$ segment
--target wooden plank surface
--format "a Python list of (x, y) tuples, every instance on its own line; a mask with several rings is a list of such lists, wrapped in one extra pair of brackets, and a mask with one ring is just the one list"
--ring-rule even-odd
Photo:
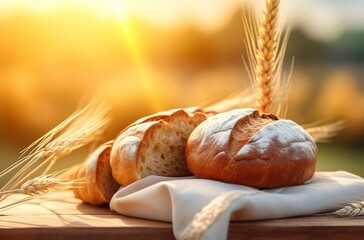
[[(168, 223), (128, 217), (117, 214), (109, 210), (107, 206), (103, 207), (96, 207), (85, 204), (74, 198), (72, 192), (60, 192), (36, 198), (25, 204), (0, 212), (0, 239), (78, 239), (174, 239), (172, 225)], [(229, 239), (280, 239), (284, 238), (313, 239), (364, 239), (364, 218), (340, 218), (332, 216), (311, 216), (305, 217), (262, 221), (240, 222), (234, 222), (230, 223)], [(14, 200), (25, 196), (15, 195), (8, 198), (6, 202)]]

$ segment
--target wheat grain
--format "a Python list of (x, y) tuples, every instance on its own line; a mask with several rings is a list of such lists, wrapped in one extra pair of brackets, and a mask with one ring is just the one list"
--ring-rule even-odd
[(292, 67), (287, 78), (282, 73), (284, 56), (290, 33), (291, 25), (282, 38), (283, 26), (283, 20), (278, 16), (280, 0), (266, 0), (262, 18), (260, 19), (253, 9), (243, 10), (243, 19), (245, 28), (245, 43), (247, 51), (247, 59), (243, 59), (250, 79), (256, 91), (256, 106), (261, 114), (268, 114), (273, 113), (280, 114), (281, 111), (286, 111), (280, 105), (285, 103), (288, 93), (287, 89), (292, 71)]
[(235, 201), (242, 197), (246, 197), (258, 194), (258, 191), (229, 191), (231, 192), (226, 192), (217, 197), (207, 205), (198, 212), (189, 223), (181, 234), (178, 238), (179, 239), (187, 240), (192, 239), (203, 239), (203, 236), (210, 227), (215, 223), (222, 213), (227, 211), (227, 210), (233, 203)]
[(39, 176), (32, 179), (30, 179), (22, 184), (19, 189), (14, 189), (1, 192), (0, 191), (0, 195), (16, 193), (19, 193), (31, 195), (37, 195), (51, 191), (58, 190), (64, 190), (73, 187), (78, 187), (79, 184), (83, 184), (86, 183), (81, 180), (83, 179), (74, 179), (70, 180), (62, 177), (58, 179), (58, 175), (67, 170), (62, 171), (56, 172), (51, 174)]
[(2, 211), (12, 207), (16, 206), (25, 202), (29, 200), (33, 199), (34, 196), (54, 191), (64, 190), (72, 188), (77, 188), (82, 186), (85, 182), (81, 179), (76, 179), (70, 180), (56, 177), (63, 171), (57, 172), (47, 175), (38, 176), (23, 183), (19, 189), (14, 189), (6, 191), (0, 192), (0, 196), (2, 195), (18, 193), (30, 195), (30, 196), (10, 203), (4, 206), (0, 206), (0, 211)]
[(29, 180), (24, 183), (19, 189), (21, 193), (31, 195), (37, 195), (51, 191), (62, 190), (68, 189), (72, 187), (76, 187), (79, 184), (83, 184), (80, 179), (76, 180), (72, 180), (60, 179), (56, 178), (52, 173), (52, 175), (40, 176)]
[(351, 205), (346, 206), (341, 209), (334, 212), (334, 214), (339, 216), (346, 217), (357, 217), (364, 216), (364, 201), (360, 201), (360, 202), (349, 204)]
[(45, 193), (49, 191), (57, 188), (60, 184), (59, 180), (55, 178), (36, 177), (38, 178), (31, 179), (24, 183), (20, 188), (21, 192), (25, 194), (32, 195), (37, 195), (41, 193)]
[(343, 130), (345, 128), (345, 124), (344, 121), (339, 121), (337, 122), (325, 125), (321, 125), (316, 127), (310, 127), (306, 128), (306, 131), (312, 136), (316, 143), (317, 142), (328, 142), (330, 139), (331, 138), (337, 135), (339, 131)]
[[(108, 122), (107, 113), (107, 107), (104, 105), (89, 104), (86, 107), (72, 115), (60, 124), (34, 143), (32, 144), (22, 152), (21, 157), (18, 161), (0, 173), (0, 177), (10, 173), (16, 171), (10, 180), (1, 188), (0, 192), (7, 192), (16, 189), (28, 179), (34, 172), (43, 167), (45, 167), (44, 174), (49, 171), (54, 162), (75, 150), (95, 140), (100, 134)], [(0, 201), (6, 197), (7, 195), (0, 196)]]
[(276, 80), (276, 76), (274, 72), (275, 53), (277, 52), (277, 42), (278, 32), (276, 31), (277, 25), (279, 2), (279, 0), (266, 0), (264, 12), (259, 31), (259, 35), (256, 55), (257, 63), (255, 71), (256, 71), (256, 78), (259, 90), (258, 93), (257, 105), (258, 109), (261, 113), (270, 113), (270, 107), (272, 100), (272, 85)]
[(220, 113), (218, 112), (223, 112), (239, 108), (245, 108), (252, 107), (254, 104), (254, 98), (252, 92), (250, 88), (244, 90), (228, 96), (220, 101), (216, 102), (205, 107), (202, 105), (203, 109), (208, 112), (210, 111)]

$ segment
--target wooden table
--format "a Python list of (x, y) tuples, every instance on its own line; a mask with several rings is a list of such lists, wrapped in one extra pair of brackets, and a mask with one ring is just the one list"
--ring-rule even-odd
[[(107, 207), (95, 207), (85, 204), (74, 198), (72, 192), (62, 192), (41, 196), (22, 205), (0, 212), (0, 240), (17, 239), (31, 240), (36, 239), (85, 239), (89, 240), (96, 239), (174, 239), (171, 223), (169, 223), (139, 219), (124, 216), (111, 212)], [(332, 216), (313, 216), (307, 217), (262, 221), (231, 223), (229, 231), (229, 239), (280, 239), (284, 238), (295, 239), (364, 239), (364, 218), (340, 218)], [(7, 201), (24, 196), (14, 195), (5, 200)]]

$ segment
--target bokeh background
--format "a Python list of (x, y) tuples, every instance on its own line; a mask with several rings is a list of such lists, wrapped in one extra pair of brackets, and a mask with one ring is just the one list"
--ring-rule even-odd
[[(152, 0), (109, 1), (103, 0), (35, 0), (31, 1), (9, 0), (0, 0), (0, 168), (5, 168), (17, 159), (18, 152), (62, 121), (74, 111), (84, 99), (95, 97), (102, 99), (110, 105), (112, 121), (103, 138), (107, 140), (113, 138), (123, 127), (142, 116), (166, 109), (192, 106), (215, 101), (248, 87), (249, 83), (240, 55), (245, 52), (243, 24), (241, 18), (241, 1), (205, 0)], [(332, 171), (343, 170), (364, 176), (364, 79), (364, 1), (356, 0), (285, 0), (289, 19), (294, 25), (286, 56), (288, 66), (295, 55), (295, 63), (287, 117), (301, 124), (311, 123), (321, 119), (325, 123), (343, 119), (348, 126), (330, 144), (319, 144), (319, 155), (318, 170)], [(86, 147), (57, 162), (56, 168), (63, 168), (83, 160), (91, 150)]]

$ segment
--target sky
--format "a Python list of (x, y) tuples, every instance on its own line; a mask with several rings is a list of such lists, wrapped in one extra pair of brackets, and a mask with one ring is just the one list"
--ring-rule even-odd
[(347, 30), (356, 31), (364, 31), (364, 1), (360, 0), (292, 0), (288, 1), (290, 11), (295, 15), (294, 20), (296, 24), (304, 29), (304, 30), (309, 36), (318, 40), (328, 40), (326, 41), (334, 40), (339, 37)]
[[(192, 22), (203, 31), (214, 31), (219, 29), (229, 20), (229, 16), (242, 4), (243, 0), (231, 0), (227, 1), (221, 0), (129, 0), (21, 0), (0, 0), (0, 17), (20, 9), (35, 12), (48, 12), (53, 11), (65, 6), (94, 12), (102, 17), (112, 17), (116, 15), (123, 17), (129, 16), (138, 16), (150, 22), (166, 28), (172, 28), (179, 24), (187, 21)], [(364, 19), (363, 15), (364, 5), (364, 1), (360, 0), (291, 0), (282, 2), (287, 5), (287, 11), (295, 23), (295, 26), (300, 27), (311, 37), (317, 40), (329, 41), (334, 40), (347, 30), (355, 30), (364, 31)]]

